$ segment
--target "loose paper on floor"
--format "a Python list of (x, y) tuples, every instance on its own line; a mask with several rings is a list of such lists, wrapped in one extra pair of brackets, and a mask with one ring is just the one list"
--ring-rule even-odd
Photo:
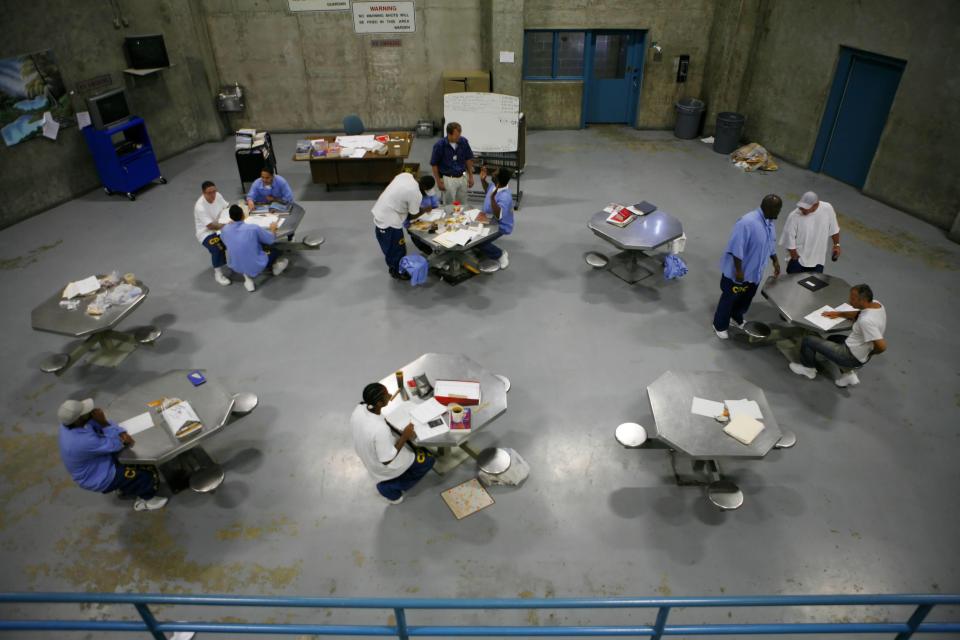
[(129, 435), (133, 436), (154, 426), (154, 423), (150, 412), (145, 412), (118, 424), (123, 427)]
[(441, 493), (441, 497), (458, 520), (462, 519), (494, 504), (494, 500), (478, 480), (474, 478)]
[(694, 414), (712, 418), (722, 415), (724, 410), (724, 403), (718, 402), (697, 397), (693, 397), (691, 411)]

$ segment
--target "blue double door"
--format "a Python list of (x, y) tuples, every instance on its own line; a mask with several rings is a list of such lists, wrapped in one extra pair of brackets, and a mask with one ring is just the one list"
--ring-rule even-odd
[(595, 123), (622, 123), (632, 125), (636, 123), (638, 101), (642, 78), (644, 46), (644, 32), (636, 30), (599, 30), (589, 32), (585, 60), (584, 111), (584, 124)]
[(858, 188), (862, 188), (866, 180), (895, 96), (905, 64), (903, 61), (848, 48), (841, 48), (837, 69), (825, 111), (810, 167)]

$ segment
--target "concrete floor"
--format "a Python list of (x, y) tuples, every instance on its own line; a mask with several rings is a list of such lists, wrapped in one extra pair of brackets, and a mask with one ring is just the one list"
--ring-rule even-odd
[[(0, 590), (142, 591), (351, 596), (500, 597), (960, 591), (958, 481), (960, 370), (958, 279), (960, 249), (939, 231), (829, 178), (787, 165), (772, 174), (744, 174), (699, 141), (677, 141), (668, 133), (597, 127), (585, 131), (531, 132), (516, 232), (500, 245), (511, 253), (509, 270), (452, 287), (436, 281), (415, 289), (387, 277), (369, 212), (378, 190), (331, 191), (310, 183), (307, 166), (289, 161), (297, 135), (275, 135), (281, 171), (308, 212), (303, 231), (318, 230), (328, 239), (318, 252), (298, 255), (287, 274), (264, 282), (255, 294), (213, 282), (206, 253), (194, 240), (191, 210), (202, 180), (213, 179), (230, 200), (240, 195), (231, 141), (205, 145), (162, 163), (169, 185), (149, 188), (134, 203), (95, 191), (0, 233), (2, 292), (8, 311), (0, 317), (0, 346), (5, 356), (0, 435)], [(889, 351), (862, 371), (860, 387), (841, 391), (823, 377), (811, 382), (791, 374), (777, 350), (716, 341), (709, 324), (719, 291), (718, 261), (732, 222), (772, 191), (789, 203), (810, 188), (834, 205), (841, 216), (843, 258), (828, 269), (852, 282), (868, 281), (889, 310)], [(492, 489), (497, 504), (460, 522), (453, 518), (437, 494), (471, 476), (471, 464), (446, 477), (428, 476), (401, 507), (385, 506), (353, 451), (348, 418), (365, 384), (428, 351), (460, 351), (513, 380), (508, 412), (476, 440), (516, 448), (533, 469), (522, 489)], [(132, 385), (169, 369), (205, 367), (232, 390), (256, 390), (262, 401), (256, 412), (209, 442), (207, 450), (227, 467), (227, 482), (214, 496), (179, 494), (162, 512), (134, 514), (130, 503), (76, 489), (59, 463), (55, 411), (62, 398), (93, 395), (101, 406)], [(612, 438), (620, 421), (652, 422), (644, 387), (668, 369), (731, 370), (762, 386), (781, 426), (797, 431), (798, 446), (726, 468), (747, 494), (742, 510), (722, 514), (707, 504), (699, 489), (675, 487), (664, 451), (624, 451)], [(43, 354), (64, 349), (66, 339), (30, 331), (29, 310), (69, 279), (109, 269), (134, 272), (151, 287), (151, 296), (122, 328), (152, 322), (166, 329), (155, 350), (141, 349), (115, 370), (79, 365), (59, 379), (37, 370)], [(634, 287), (583, 264), (584, 251), (610, 249), (586, 228), (587, 217), (610, 201), (631, 202), (644, 198), (679, 217), (686, 229), (688, 276), (672, 283), (656, 276)], [(650, 615), (515, 612), (489, 622), (537, 624), (650, 620)], [(890, 612), (801, 610), (786, 615), (763, 611), (753, 619), (881, 619)], [(673, 620), (746, 620), (744, 612), (686, 612)], [(303, 620), (302, 614), (253, 611), (250, 619)], [(749, 317), (776, 320), (772, 309), (759, 295)], [(411, 159), (427, 164), (431, 141), (418, 139)], [(321, 620), (386, 620), (386, 614), (336, 615)], [(411, 621), (451, 619), (419, 613)], [(214, 617), (247, 614), (205, 611)]]

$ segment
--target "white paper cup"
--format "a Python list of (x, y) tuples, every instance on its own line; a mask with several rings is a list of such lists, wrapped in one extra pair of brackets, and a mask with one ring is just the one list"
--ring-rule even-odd
[(452, 404), (449, 406), (449, 410), (451, 417), (451, 421), (456, 424), (462, 423), (464, 414), (464, 408), (458, 404)]

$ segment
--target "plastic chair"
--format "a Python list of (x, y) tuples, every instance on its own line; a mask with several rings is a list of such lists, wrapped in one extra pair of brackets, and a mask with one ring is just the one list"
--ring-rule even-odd
[(352, 114), (343, 118), (343, 126), (344, 130), (347, 135), (359, 135), (364, 133), (364, 126), (362, 121), (359, 116)]

